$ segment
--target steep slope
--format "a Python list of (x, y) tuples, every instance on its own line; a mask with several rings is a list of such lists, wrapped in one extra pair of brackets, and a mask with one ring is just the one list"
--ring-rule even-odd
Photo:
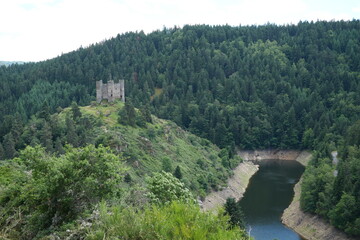
[[(79, 108), (76, 104), (51, 116), (43, 112), (32, 119), (19, 134), (22, 144), (28, 143), (35, 147), (28, 147), (16, 154), (17, 158), (0, 162), (0, 238), (11, 239), (27, 239), (41, 237), (51, 234), (68, 234), (63, 229), (69, 226), (77, 229), (75, 234), (82, 234), (81, 217), (87, 217), (102, 199), (111, 202), (115, 202), (129, 206), (143, 207), (147, 198), (145, 179), (162, 170), (174, 173), (196, 196), (204, 196), (211, 190), (222, 188), (232, 173), (231, 169), (223, 166), (238, 165), (240, 158), (229, 159), (228, 152), (220, 149), (206, 140), (196, 136), (178, 127), (175, 123), (152, 116), (150, 122), (141, 122), (141, 112), (133, 108), (136, 125), (123, 124), (128, 103), (117, 102), (98, 104)], [(226, 218), (220, 217), (224, 224), (226, 230)], [(210, 219), (216, 219), (210, 215), (206, 216)], [(70, 143), (76, 147), (65, 146)]]
[[(123, 105), (121, 102), (113, 105), (108, 104), (88, 106), (79, 109), (86, 114), (90, 114), (101, 119), (104, 123), (98, 130), (98, 135), (107, 137), (103, 144), (109, 145), (118, 151), (123, 153), (126, 158), (126, 162), (130, 167), (129, 172), (135, 181), (142, 181), (145, 175), (162, 170), (169, 171), (173, 173), (178, 166), (181, 170), (183, 177), (182, 179), (189, 188), (203, 195), (211, 189), (217, 189), (224, 185), (227, 179), (230, 175), (231, 171), (223, 166), (224, 159), (220, 158), (220, 149), (213, 144), (182, 129), (174, 123), (170, 121), (152, 117), (152, 123), (147, 123), (145, 127), (133, 127), (117, 123), (118, 114), (120, 109)], [(230, 166), (235, 166), (240, 159), (236, 158)]]

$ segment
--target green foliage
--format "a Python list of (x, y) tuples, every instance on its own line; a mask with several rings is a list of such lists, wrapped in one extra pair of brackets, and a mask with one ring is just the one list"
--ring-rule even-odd
[(233, 198), (228, 198), (227, 197), (226, 202), (224, 205), (226, 215), (227, 213), (230, 217), (230, 222), (232, 226), (240, 227), (241, 229), (245, 229), (246, 225), (245, 224), (244, 215), (240, 205), (240, 201), (237, 201)]
[[(122, 34), (102, 43), (89, 46), (48, 61), (18, 65), (0, 68), (0, 81), (2, 85), (0, 92), (0, 122), (2, 126), (8, 115), (13, 115), (17, 112), (24, 121), (41, 110), (42, 103), (47, 100), (51, 114), (59, 107), (65, 108), (74, 101), (81, 105), (87, 104), (94, 98), (95, 80), (106, 79), (111, 75), (115, 78), (125, 78), (126, 96), (131, 98), (134, 106), (139, 107), (141, 114), (140, 120), (150, 121), (148, 112), (142, 108), (150, 103), (151, 109), (157, 116), (175, 121), (179, 125), (200, 136), (208, 139), (222, 148), (232, 144), (248, 149), (261, 148), (288, 148), (311, 147), (311, 134), (304, 139), (305, 132), (309, 129), (313, 129), (315, 145), (325, 140), (327, 133), (333, 134), (333, 140), (336, 145), (347, 127), (359, 119), (360, 88), (359, 81), (359, 20), (337, 21), (300, 22), (296, 25), (278, 26), (270, 24), (263, 26), (241, 26), (237, 27), (196, 25), (157, 31), (147, 34), (142, 32)], [(5, 123), (0, 129), (0, 139), (10, 131)], [(135, 124), (131, 116), (129, 125)]]
[(164, 157), (162, 160), (162, 170), (166, 172), (170, 172), (170, 174), (173, 170), (172, 161), (169, 157)]
[(4, 149), (4, 153), (5, 159), (10, 159), (16, 156), (17, 152), (15, 148), (15, 141), (12, 133), (11, 132), (4, 136), (3, 145)]
[(174, 174), (173, 174), (177, 179), (181, 180), (183, 176), (181, 170), (180, 166), (177, 166), (175, 169)]
[(5, 154), (3, 146), (0, 141), (0, 160), (4, 160), (5, 158)]
[(123, 109), (120, 112), (119, 110), (119, 115), (118, 122), (122, 124), (129, 125), (134, 127), (136, 125), (136, 121), (137, 115), (134, 107), (130, 99), (128, 98)]
[(86, 210), (91, 208), (100, 200), (118, 197), (121, 192), (120, 185), (124, 168), (121, 158), (111, 153), (110, 149), (100, 146), (96, 148), (91, 145), (81, 148), (68, 147), (65, 154), (58, 157), (48, 154), (40, 147), (28, 147), (20, 153), (19, 157), (0, 167), (0, 172), (7, 172), (0, 180), (0, 213), (1, 217), (0, 228), (10, 228), (9, 231), (17, 231), (21, 239), (29, 239), (41, 234), (44, 229), (55, 228), (66, 222), (72, 221)]
[(339, 158), (335, 163), (337, 162), (336, 172), (331, 166), (332, 162), (329, 158), (322, 158), (319, 156), (326, 156), (328, 150), (316, 152), (315, 156), (310, 166), (308, 166), (304, 174), (304, 179), (302, 185), (302, 193), (300, 199), (301, 208), (306, 211), (318, 214), (327, 219), (336, 227), (351, 235), (360, 236), (359, 226), (360, 222), (359, 214), (360, 212), (360, 180), (359, 176), (360, 166), (360, 148), (358, 140), (360, 132), (355, 130), (360, 126), (358, 121), (348, 129), (346, 139), (340, 147)]
[(72, 102), (71, 107), (72, 114), (73, 116), (73, 120), (75, 121), (81, 117), (82, 115), (82, 114), (79, 107), (76, 102)]
[[(174, 166), (181, 166), (184, 183), (194, 191), (203, 195), (211, 189), (215, 189), (229, 177), (229, 169), (235, 166), (239, 159), (231, 158), (231, 146), (249, 149), (260, 148), (303, 148), (316, 149), (317, 153), (305, 184), (310, 193), (304, 199), (310, 200), (305, 209), (326, 216), (339, 202), (345, 193), (354, 197), (357, 207), (359, 200), (358, 165), (359, 125), (354, 124), (360, 117), (360, 101), (359, 20), (337, 21), (300, 22), (296, 25), (278, 26), (271, 24), (263, 26), (241, 26), (237, 27), (200, 25), (166, 29), (146, 34), (142, 32), (122, 34), (102, 43), (89, 46), (48, 61), (0, 67), (0, 137), (6, 158), (11, 158), (27, 145), (42, 144), (49, 151), (63, 152), (62, 145), (67, 142), (77, 146), (84, 146), (88, 143), (105, 144), (128, 156), (127, 163), (134, 167), (131, 173), (136, 182), (147, 173), (159, 171), (162, 165), (161, 160), (165, 155), (174, 161)], [(126, 95), (132, 99), (132, 107), (139, 107), (140, 112), (135, 112), (129, 103), (119, 118), (120, 122), (132, 126), (141, 126), (142, 130), (117, 124), (117, 115), (113, 112), (99, 111), (99, 123), (83, 117), (76, 120), (69, 116), (73, 123), (62, 116), (58, 121), (49, 117), (58, 107), (67, 108), (73, 101), (80, 105), (88, 104), (94, 97), (95, 80), (108, 78), (110, 74), (116, 78), (126, 78)], [(175, 121), (180, 126), (226, 149), (219, 155), (212, 145), (202, 144), (203, 140), (188, 136), (153, 117), (150, 127), (149, 108), (158, 116)], [(333, 181), (324, 171), (332, 171), (328, 157), (331, 148), (341, 146), (341, 160), (337, 167), (338, 175)], [(348, 223), (339, 225), (356, 230), (360, 220), (350, 218)], [(87, 111), (97, 116), (98, 107)], [(142, 109), (150, 101), (150, 106), (147, 111)], [(355, 230), (346, 230), (352, 234), (357, 234)], [(102, 122), (106, 124), (101, 128), (97, 124)], [(108, 104), (107, 109), (117, 105)], [(28, 121), (27, 125), (23, 126), (22, 121)]]
[(161, 206), (157, 205), (147, 206), (144, 210), (140, 210), (129, 207), (125, 208), (119, 207), (107, 208), (105, 204), (100, 205), (100, 219), (92, 226), (86, 239), (92, 240), (103, 239), (164, 239), (197, 239), (201, 240), (210, 239), (216, 240), (235, 239), (239, 240), (248, 239), (244, 232), (238, 228), (230, 228), (228, 224), (228, 218), (220, 212), (216, 215), (210, 213), (202, 212), (198, 206), (194, 204), (179, 202), (174, 202)]
[(304, 134), (302, 140), (302, 146), (306, 149), (313, 149), (314, 147), (314, 143), (315, 145), (314, 141), (315, 137), (313, 130), (310, 128), (308, 129), (304, 132)]
[(124, 178), (124, 181), (127, 183), (131, 183), (132, 182), (132, 178), (130, 174), (128, 173), (127, 173)]
[(173, 201), (180, 201), (188, 203), (194, 203), (196, 202), (190, 192), (179, 179), (176, 178), (170, 173), (162, 171), (163, 172), (153, 174), (155, 175), (147, 179), (147, 187), (149, 191), (148, 197), (152, 203), (161, 204), (167, 204)]
[[(328, 206), (330, 199), (332, 186), (335, 178), (333, 174), (333, 169), (330, 165), (326, 163), (327, 159), (321, 159), (318, 167), (310, 166), (307, 167), (304, 174), (304, 179), (301, 186), (302, 190), (300, 201), (301, 207), (305, 212), (320, 213), (320, 215), (327, 216)], [(326, 196), (322, 195), (326, 193)]]
[(351, 224), (349, 224), (349, 220), (352, 221), (356, 217), (355, 213), (356, 209), (356, 205), (355, 198), (352, 196), (346, 193), (344, 193), (341, 197), (340, 201), (336, 204), (335, 208), (330, 211), (329, 215), (331, 222), (334, 226), (338, 228), (343, 229), (348, 232), (349, 232), (353, 231)]

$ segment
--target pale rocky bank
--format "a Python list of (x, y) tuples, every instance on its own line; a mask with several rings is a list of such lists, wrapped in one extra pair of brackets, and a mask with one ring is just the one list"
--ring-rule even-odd
[(296, 160), (302, 163), (307, 161), (311, 157), (310, 153), (304, 151), (288, 150), (254, 150), (252, 151), (238, 151), (237, 153), (244, 161), (237, 166), (234, 170), (233, 176), (228, 180), (226, 188), (220, 191), (210, 193), (204, 200), (202, 203), (202, 207), (204, 211), (215, 209), (223, 205), (226, 201), (226, 199), (231, 197), (237, 199), (235, 200), (240, 200), (243, 196), (249, 183), (250, 178), (258, 171), (258, 165), (256, 165), (256, 161), (275, 159), (286, 160)]
[[(311, 158), (311, 153), (306, 151), (288, 150), (250, 150), (248, 151), (238, 151), (238, 154), (244, 161), (237, 166), (234, 170), (234, 175), (228, 180), (227, 187), (221, 191), (210, 193), (205, 199), (202, 204), (203, 211), (214, 210), (221, 206), (225, 203), (227, 198), (232, 197), (239, 201), (243, 196), (249, 183), (250, 178), (258, 171), (258, 166), (255, 162), (259, 161), (273, 159), (298, 161), (305, 167)], [(308, 240), (356, 240), (356, 238), (352, 238), (347, 236), (342, 232), (335, 228), (318, 216), (302, 212), (300, 209), (301, 179), (294, 187), (295, 194), (292, 202), (284, 212), (282, 218), (283, 225), (284, 224), (295, 231), (304, 238)]]
[(294, 190), (295, 194), (292, 202), (289, 206), (284, 212), (282, 216), (282, 223), (294, 230), (304, 238), (308, 240), (355, 240), (358, 238), (352, 238), (347, 236), (342, 232), (335, 228), (323, 219), (318, 216), (312, 214), (306, 213), (300, 210), (301, 179), (295, 186)]
[(242, 162), (234, 169), (234, 173), (232, 177), (228, 180), (226, 188), (220, 191), (210, 193), (204, 200), (202, 203), (202, 209), (206, 211), (215, 209), (225, 204), (227, 198), (234, 198), (237, 200), (241, 199), (248, 185), (250, 178), (258, 171), (258, 166), (251, 162)]
[[(358, 240), (359, 238), (348, 237), (345, 233), (339, 230), (334, 227), (329, 223), (322, 218), (316, 215), (308, 213), (304, 213), (300, 208), (300, 203), (301, 187), (302, 177), (299, 182), (295, 185), (294, 190), (295, 193), (292, 201), (288, 208), (285, 210), (282, 216), (282, 223), (295, 231), (299, 234), (304, 238), (308, 240)], [(336, 161), (336, 154), (332, 154)], [(305, 160), (304, 165), (306, 166), (307, 162)]]

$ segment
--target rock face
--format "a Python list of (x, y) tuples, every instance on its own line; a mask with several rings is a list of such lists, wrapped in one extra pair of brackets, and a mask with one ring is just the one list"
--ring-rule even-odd
[(205, 199), (202, 204), (202, 209), (206, 211), (209, 210), (216, 210), (216, 208), (223, 205), (226, 201), (226, 199), (231, 197), (237, 200), (241, 199), (248, 185), (250, 179), (253, 175), (258, 170), (258, 166), (251, 162), (241, 162), (234, 170), (234, 175), (228, 180), (227, 187), (221, 191), (215, 192), (210, 193)]
[(292, 202), (289, 206), (284, 212), (282, 218), (282, 223), (291, 228), (306, 239), (311, 240), (355, 240), (358, 238), (352, 238), (347, 236), (342, 232), (338, 230), (328, 223), (323, 219), (316, 215), (305, 213), (300, 210), (301, 179), (295, 186), (294, 190), (295, 194)]

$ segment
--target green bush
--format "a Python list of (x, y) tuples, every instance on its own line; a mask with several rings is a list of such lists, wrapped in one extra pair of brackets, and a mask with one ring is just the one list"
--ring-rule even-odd
[(128, 240), (133, 239), (142, 240), (169, 239), (173, 240), (178, 239), (194, 239), (199, 240), (212, 239), (216, 240), (227, 239), (237, 240), (247, 239), (245, 232), (238, 228), (230, 228), (228, 216), (225, 216), (221, 210), (217, 215), (207, 212), (202, 212), (197, 204), (188, 204), (181, 202), (173, 202), (166, 205), (153, 205), (149, 206), (142, 211), (137, 210), (133, 208), (123, 208), (118, 206), (108, 209), (104, 203), (100, 206), (100, 219), (91, 228), (86, 238), (90, 240), (117, 239), (124, 239)]
[(124, 170), (122, 159), (114, 154), (107, 148), (100, 146), (96, 149), (92, 144), (82, 148), (76, 148), (68, 147), (65, 154), (58, 157), (47, 154), (43, 147), (28, 147), (20, 152), (20, 156), (11, 161), (6, 165), (0, 166), (0, 172), (8, 171), (8, 174), (0, 179), (0, 228), (12, 228), (9, 230), (20, 233), (18, 238), (30, 239), (47, 229), (57, 227), (64, 223), (73, 220), (102, 199), (109, 199), (119, 196), (122, 177)]
[(180, 180), (175, 177), (170, 173), (169, 173), (163, 171), (159, 173), (155, 173), (153, 177), (147, 179), (147, 187), (149, 191), (148, 196), (152, 203), (163, 204), (169, 203), (173, 201), (180, 201), (194, 203), (195, 201), (191, 193)]

